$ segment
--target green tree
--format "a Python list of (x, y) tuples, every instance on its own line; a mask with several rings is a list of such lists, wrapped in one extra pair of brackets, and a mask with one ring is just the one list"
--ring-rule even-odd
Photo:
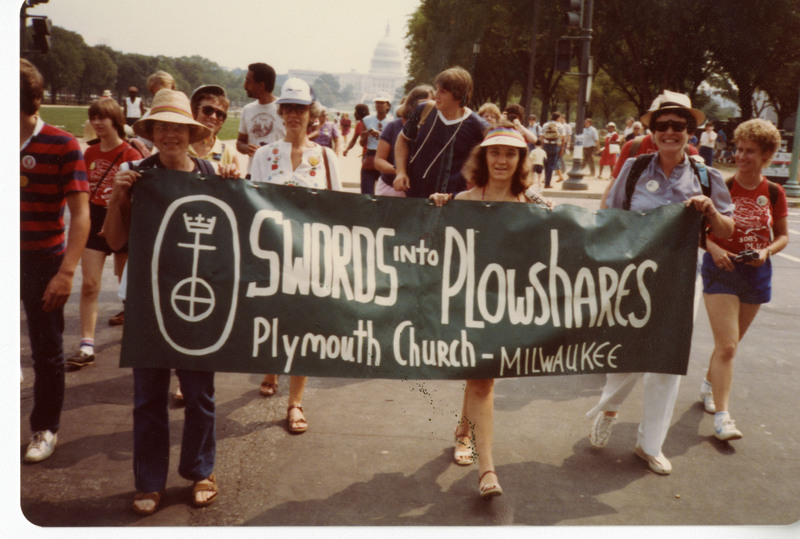
[(52, 31), (52, 50), (46, 54), (34, 53), (27, 53), (23, 55), (34, 64), (44, 76), (45, 84), (51, 94), (51, 102), (55, 103), (57, 94), (64, 92), (71, 94), (79, 93), (80, 81), (85, 65), (81, 52), (85, 49), (86, 45), (81, 35), (54, 25)]
[(85, 47), (83, 52), (84, 68), (79, 83), (79, 92), (83, 100), (91, 94), (101, 94), (104, 89), (109, 89), (113, 88), (116, 82), (117, 72), (117, 66), (105, 50), (97, 47)]
[(317, 78), (312, 85), (311, 85), (319, 102), (328, 107), (332, 106), (340, 101), (340, 86), (338, 80), (330, 74), (324, 73)]

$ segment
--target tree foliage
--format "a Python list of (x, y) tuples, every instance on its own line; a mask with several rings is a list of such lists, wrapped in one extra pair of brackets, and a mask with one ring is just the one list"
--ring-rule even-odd
[[(800, 84), (800, 2), (796, 0), (773, 0), (720, 2), (715, 0), (594, 0), (591, 49), (595, 84), (591, 104), (592, 110), (617, 117), (642, 114), (661, 90), (668, 89), (689, 94), (696, 106), (712, 105), (702, 86), (712, 84), (739, 103), (744, 118), (752, 115), (752, 95), (757, 89), (766, 92), (781, 118), (797, 109), (797, 91)], [(423, 0), (409, 23), (410, 79), (406, 87), (432, 82), (438, 72), (457, 64), (473, 72), (475, 88), (473, 107), (488, 99), (501, 105), (516, 99), (526, 81), (532, 36), (532, 13), (536, 0), (479, 0), (471, 2), (452, 0)], [(576, 77), (554, 71), (555, 40), (568, 33), (561, 21), (563, 10), (559, 2), (541, 0), (535, 47), (534, 102), (541, 103), (540, 118), (545, 118), (554, 107), (568, 111), (578, 97)], [(480, 52), (475, 58), (472, 53), (474, 43), (480, 42)]]

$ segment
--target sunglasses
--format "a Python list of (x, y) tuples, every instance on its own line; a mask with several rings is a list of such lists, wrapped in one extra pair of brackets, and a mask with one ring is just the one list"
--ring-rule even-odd
[(667, 120), (663, 121), (657, 121), (653, 122), (651, 127), (653, 131), (661, 132), (665, 132), (671, 127), (674, 132), (682, 132), (686, 130), (688, 123), (685, 121), (680, 121)]
[(221, 121), (225, 121), (227, 117), (227, 113), (222, 110), (209, 105), (201, 106), (202, 113), (207, 116), (211, 116), (216, 114), (217, 118)]

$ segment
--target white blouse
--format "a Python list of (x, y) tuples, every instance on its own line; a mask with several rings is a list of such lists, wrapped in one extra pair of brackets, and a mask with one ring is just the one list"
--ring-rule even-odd
[(252, 159), (251, 177), (253, 181), (320, 189), (327, 189), (327, 182), (325, 164), (322, 152), (327, 152), (327, 160), (329, 167), (331, 183), (331, 190), (342, 191), (342, 185), (338, 176), (337, 157), (333, 150), (314, 143), (313, 147), (304, 148), (301, 162), (296, 169), (292, 171), (291, 156), (291, 143), (281, 140), (263, 146), (256, 151)]

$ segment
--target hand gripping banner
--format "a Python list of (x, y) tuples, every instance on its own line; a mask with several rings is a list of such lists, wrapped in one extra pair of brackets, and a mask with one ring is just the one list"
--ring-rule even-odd
[(588, 210), (564, 204), (550, 212), (532, 204), (453, 201), (439, 209), (426, 200), (376, 197), (192, 176), (176, 171), (148, 170), (134, 188), (129, 250), (128, 285), (121, 365), (240, 372), (362, 378), (425, 379), (492, 378), (614, 372), (686, 373), (691, 340), (700, 214), (677, 203), (647, 212)]

